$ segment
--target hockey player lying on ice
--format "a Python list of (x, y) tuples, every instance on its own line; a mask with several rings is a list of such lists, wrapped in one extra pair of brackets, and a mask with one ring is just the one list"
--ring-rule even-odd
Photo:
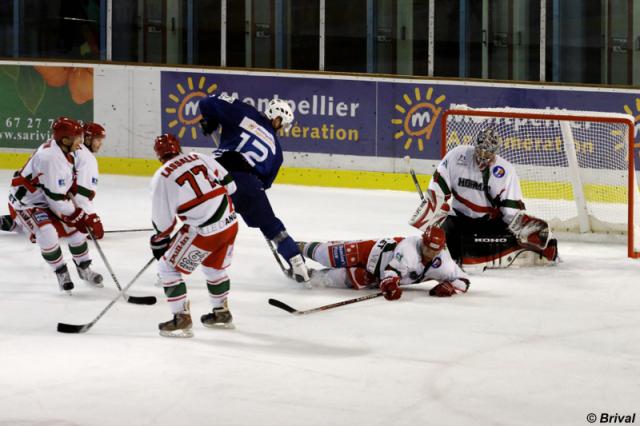
[(355, 289), (380, 288), (387, 300), (395, 300), (400, 298), (402, 293), (401, 285), (414, 284), (430, 280), (438, 281), (437, 285), (430, 290), (430, 296), (446, 297), (466, 292), (470, 283), (469, 278), (452, 259), (445, 247), (445, 234), (439, 227), (430, 227), (420, 236), (388, 238), (373, 240), (317, 242), (297, 242), (303, 254), (329, 268), (313, 271), (310, 283), (317, 286), (338, 287), (347, 287)]
[(536, 253), (537, 260), (548, 263), (557, 260), (557, 240), (552, 237), (547, 222), (526, 214), (518, 177), (512, 164), (497, 154), (500, 147), (500, 139), (492, 128), (481, 130), (472, 145), (461, 145), (449, 151), (438, 166), (430, 183), (424, 199), (408, 223), (421, 230), (438, 223), (446, 233), (447, 245), (453, 259), (463, 265), (490, 263), (508, 266), (521, 252), (530, 251)]

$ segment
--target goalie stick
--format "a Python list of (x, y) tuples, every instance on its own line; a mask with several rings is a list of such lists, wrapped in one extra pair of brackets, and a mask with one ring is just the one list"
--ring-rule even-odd
[(88, 233), (95, 245), (97, 250), (112, 278), (117, 288), (123, 297), (128, 303), (145, 305), (151, 305), (155, 304), (157, 300), (155, 296), (132, 296), (128, 295), (124, 292), (109, 263), (97, 240), (95, 238), (91, 229), (87, 228)]
[(411, 165), (411, 157), (406, 155), (403, 159), (406, 163), (409, 169), (409, 171), (417, 191), (422, 201), (423, 199), (424, 201), (424, 194), (422, 190), (418, 180), (415, 172)]
[(276, 299), (269, 299), (268, 303), (273, 306), (279, 308), (296, 316), (305, 315), (313, 313), (327, 310), (359, 302), (376, 298), (383, 295), (382, 291), (377, 293), (368, 295), (356, 298), (330, 304), (306, 310), (298, 310), (288, 305), (283, 302)]
[(153, 262), (156, 258), (151, 258), (147, 263), (133, 278), (119, 293), (97, 316), (94, 320), (86, 324), (80, 325), (76, 325), (64, 323), (58, 323), (57, 328), (57, 332), (75, 334), (84, 333), (91, 329), (100, 318), (120, 299), (120, 297), (125, 295), (125, 291), (129, 289)]

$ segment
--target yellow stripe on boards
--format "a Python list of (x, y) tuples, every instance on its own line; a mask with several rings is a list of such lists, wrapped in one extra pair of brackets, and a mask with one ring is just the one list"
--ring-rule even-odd
[[(281, 184), (286, 184), (329, 187), (415, 191), (415, 187), (409, 173), (397, 173), (362, 171), (282, 167), (275, 182)], [(105, 157), (98, 157), (100, 173), (139, 176), (151, 176), (161, 166), (158, 160)], [(562, 182), (549, 182), (521, 181), (522, 190), (525, 199), (574, 200), (571, 184)], [(587, 201), (611, 203), (627, 203), (627, 188), (622, 186), (613, 186), (588, 184), (583, 188)], [(31, 154), (15, 153), (0, 153), (0, 169), (20, 170)], [(426, 189), (431, 179), (431, 175), (417, 175), (423, 191)]]

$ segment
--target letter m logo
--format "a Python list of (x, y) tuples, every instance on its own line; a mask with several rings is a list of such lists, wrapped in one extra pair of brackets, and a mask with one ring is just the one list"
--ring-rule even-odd
[(198, 115), (197, 108), (198, 110), (198, 102), (190, 101), (185, 106), (184, 112), (186, 117), (194, 117)]
[(425, 111), (421, 113), (414, 113), (411, 118), (411, 126), (414, 128), (419, 128), (423, 127), (431, 122), (431, 115), (429, 111)]

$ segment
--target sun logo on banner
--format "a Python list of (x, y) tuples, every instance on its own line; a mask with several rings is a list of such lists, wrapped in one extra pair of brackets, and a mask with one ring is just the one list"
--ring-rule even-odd
[(216, 83), (208, 84), (205, 76), (200, 76), (197, 81), (197, 88), (192, 75), (186, 78), (186, 89), (182, 82), (176, 84), (177, 93), (169, 93), (168, 97), (175, 105), (166, 106), (165, 111), (171, 118), (168, 124), (169, 129), (179, 128), (178, 133), (178, 138), (183, 138), (186, 132), (189, 131), (193, 140), (196, 140), (198, 132), (197, 131), (198, 124), (202, 117), (198, 112), (198, 103), (200, 99), (205, 98), (214, 92), (218, 87)]
[[(635, 142), (633, 147), (640, 150), (640, 98), (635, 98), (636, 115), (630, 106), (624, 104), (624, 109), (627, 114), (633, 115), (635, 120), (634, 133)], [(638, 155), (640, 159), (640, 151)]]
[(442, 107), (438, 106), (446, 99), (446, 95), (440, 95), (432, 102), (433, 90), (430, 86), (424, 94), (424, 100), (419, 87), (414, 88), (413, 98), (408, 94), (403, 94), (404, 105), (400, 104), (395, 104), (395, 110), (401, 114), (401, 117), (392, 119), (391, 123), (400, 127), (394, 134), (394, 139), (404, 143), (403, 148), (408, 151), (415, 140), (420, 151), (424, 151), (424, 143), (430, 139), (433, 129), (442, 110)]

